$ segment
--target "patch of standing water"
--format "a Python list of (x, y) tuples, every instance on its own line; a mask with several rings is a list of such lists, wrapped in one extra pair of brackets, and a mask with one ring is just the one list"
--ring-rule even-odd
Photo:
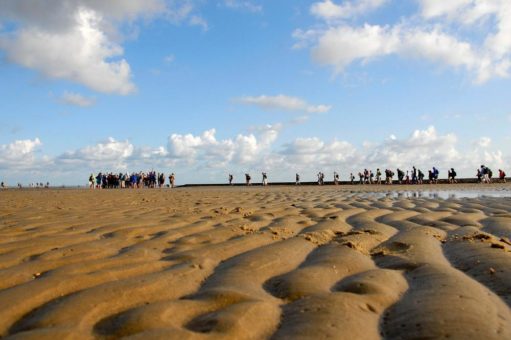
[(353, 194), (353, 196), (361, 197), (382, 198), (390, 198), (394, 199), (411, 198), (449, 199), (468, 198), (483, 198), (487, 197), (492, 198), (511, 198), (511, 190), (472, 190), (468, 189), (466, 190), (440, 190), (396, 191), (373, 192)]

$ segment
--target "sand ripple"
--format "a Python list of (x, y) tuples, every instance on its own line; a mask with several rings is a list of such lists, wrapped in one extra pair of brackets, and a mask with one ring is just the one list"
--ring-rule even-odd
[(287, 339), (307, 338), (376, 339), (458, 338), (511, 339), (511, 198), (467, 198), (463, 199), (405, 198), (358, 196), (334, 188), (279, 188), (181, 189), (170, 191), (9, 191), (0, 193), (0, 336), (16, 338), (114, 338), (119, 337), (177, 339), (230, 338), (258, 339), (262, 338)]

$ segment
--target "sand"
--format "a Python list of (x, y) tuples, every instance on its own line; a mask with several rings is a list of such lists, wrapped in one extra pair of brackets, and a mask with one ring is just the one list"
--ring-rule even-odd
[[(447, 199), (423, 197), (400, 198), (366, 194), (360, 191), (389, 190), (389, 187), (304, 187), (204, 188), (161, 190), (10, 190), (0, 192), (0, 337), (31, 339), (153, 338), (170, 339), (323, 339), (421, 339), (444, 338), (467, 339), (511, 339), (511, 198), (469, 198)], [(467, 189), (480, 187), (467, 185), (456, 188)]]

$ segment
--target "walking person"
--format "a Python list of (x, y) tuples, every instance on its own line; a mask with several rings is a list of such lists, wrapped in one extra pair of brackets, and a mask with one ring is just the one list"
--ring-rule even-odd
[(300, 175), (297, 173), (296, 172), (295, 179), (295, 185), (300, 185)]
[(229, 185), (233, 185), (233, 175), (231, 174), (230, 173), (228, 177), (229, 183)]
[(438, 184), (439, 172), (439, 170), (435, 167), (433, 167), (432, 170), (433, 174), (433, 178), (434, 184)]
[(268, 183), (267, 174), (266, 172), (262, 172), (262, 184), (263, 186), (267, 186)]
[(424, 174), (419, 168), (418, 173), (418, 184), (422, 185), (423, 184)]
[(95, 179), (93, 174), (91, 172), (91, 175), (89, 177), (89, 187), (90, 189), (94, 189), (95, 187)]
[(251, 185), (250, 180), (251, 182), (251, 177), (247, 172), (245, 175), (246, 181), (246, 185), (249, 186)]
[(457, 183), (456, 177), (457, 175), (456, 170), (455, 172), (454, 168), (451, 168), (448, 172), (448, 180), (450, 184), (454, 184)]
[(499, 178), (502, 183), (506, 183), (506, 174), (503, 170), (499, 169), (498, 172), (499, 170)]
[(170, 177), (169, 175), (170, 188), (174, 188), (175, 186), (175, 174), (173, 173), (171, 173)]
[(398, 181), (399, 184), (402, 184), (404, 176), (404, 172), (400, 169), (398, 167), (397, 171)]

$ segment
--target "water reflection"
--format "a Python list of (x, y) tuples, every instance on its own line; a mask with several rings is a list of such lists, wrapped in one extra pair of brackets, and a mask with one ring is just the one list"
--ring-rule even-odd
[(511, 198), (511, 191), (505, 190), (458, 190), (432, 191), (427, 190), (423, 191), (393, 191), (381, 192), (361, 193), (355, 194), (352, 196), (364, 197), (387, 198), (398, 199), (411, 198), (448, 199), (471, 198), (481, 198), (485, 197), (500, 198)]

